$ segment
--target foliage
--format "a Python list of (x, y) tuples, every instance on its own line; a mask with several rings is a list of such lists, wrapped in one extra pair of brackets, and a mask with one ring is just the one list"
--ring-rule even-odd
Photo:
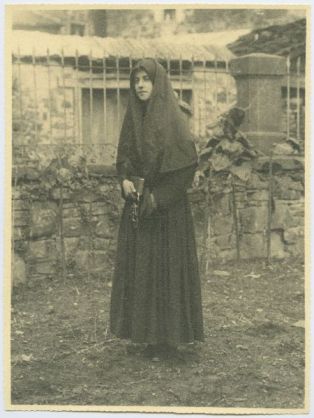
[(14, 177), (17, 184), (22, 179), (24, 198), (27, 194), (31, 198), (56, 198), (57, 192), (61, 187), (71, 194), (75, 193), (81, 190), (96, 190), (100, 183), (98, 179), (90, 175), (87, 163), (87, 159), (82, 149), (78, 147), (60, 145), (54, 148), (53, 152), (46, 152), (37, 150), (31, 147), (25, 147), (22, 159), (28, 163), (25, 165), (16, 165), (14, 168)]
[(252, 171), (252, 161), (258, 155), (249, 141), (243, 133), (238, 130), (238, 128), (242, 122), (244, 117), (244, 111), (239, 108), (235, 107), (221, 115), (219, 119), (211, 125), (207, 126), (208, 143), (200, 153), (200, 161), (197, 174), (199, 179), (207, 177), (211, 174), (215, 174), (222, 179), (234, 176), (240, 181), (245, 182), (249, 179)]
[(13, 108), (12, 117), (12, 125), (13, 143), (18, 144), (23, 144), (27, 145), (36, 141), (36, 132), (39, 132), (41, 128), (41, 124), (38, 120), (37, 114), (35, 106), (33, 102), (30, 98), (31, 97), (28, 93), (23, 95), (23, 106), (22, 104), (21, 91), (21, 87), (18, 82), (16, 78), (13, 78), (12, 85), (12, 110)]

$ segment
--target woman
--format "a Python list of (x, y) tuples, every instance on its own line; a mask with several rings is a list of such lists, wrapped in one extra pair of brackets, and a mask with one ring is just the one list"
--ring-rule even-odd
[[(117, 259), (111, 298), (111, 332), (119, 337), (129, 339), (134, 342), (148, 344), (146, 352), (153, 357), (168, 352), (179, 344), (203, 339), (203, 333), (200, 283), (192, 217), (186, 191), (192, 182), (197, 162), (195, 147), (184, 116), (180, 110), (165, 69), (155, 60), (148, 58), (140, 61), (132, 71), (130, 79), (130, 97), (120, 136), (116, 165), (122, 188), (122, 196), (126, 199), (119, 230)], [(144, 189), (139, 205), (139, 218), (137, 224), (134, 212), (136, 193), (135, 179), (144, 178)]]

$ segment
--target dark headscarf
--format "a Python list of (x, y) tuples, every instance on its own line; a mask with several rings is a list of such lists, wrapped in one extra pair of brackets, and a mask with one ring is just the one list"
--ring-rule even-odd
[[(118, 174), (123, 176), (138, 175), (148, 179), (156, 174), (170, 172), (197, 164), (197, 156), (195, 146), (186, 120), (180, 109), (166, 72), (162, 66), (155, 60), (148, 58), (140, 61), (134, 68), (130, 77), (130, 96), (120, 136), (117, 158), (117, 168)], [(134, 85), (136, 72), (141, 69), (145, 70), (153, 83), (153, 88), (151, 96), (148, 102), (141, 102), (136, 95)]]

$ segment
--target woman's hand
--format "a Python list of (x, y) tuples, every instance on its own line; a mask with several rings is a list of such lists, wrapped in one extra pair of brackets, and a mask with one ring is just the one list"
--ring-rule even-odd
[(140, 217), (143, 218), (150, 217), (154, 211), (157, 207), (153, 193), (150, 193), (148, 189), (145, 189), (144, 192), (140, 206)]
[(126, 198), (127, 198), (131, 197), (135, 192), (136, 194), (136, 190), (134, 186), (133, 182), (126, 179), (124, 181), (123, 179), (122, 185), (123, 191)]

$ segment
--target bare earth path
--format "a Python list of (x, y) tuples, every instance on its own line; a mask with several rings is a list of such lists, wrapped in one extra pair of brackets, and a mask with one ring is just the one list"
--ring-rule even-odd
[(205, 343), (180, 347), (182, 355), (179, 359), (154, 362), (144, 358), (139, 354), (136, 346), (131, 346), (131, 353), (126, 353), (127, 342), (113, 338), (108, 331), (108, 312), (111, 288), (104, 278), (68, 278), (65, 283), (59, 279), (32, 282), (14, 291), (12, 302), (12, 404), (133, 405), (239, 407), (302, 408), (304, 395), (304, 284), (303, 265), (299, 262), (274, 263), (269, 267), (259, 261), (247, 263), (214, 266), (203, 280), (203, 301), (206, 339)]

